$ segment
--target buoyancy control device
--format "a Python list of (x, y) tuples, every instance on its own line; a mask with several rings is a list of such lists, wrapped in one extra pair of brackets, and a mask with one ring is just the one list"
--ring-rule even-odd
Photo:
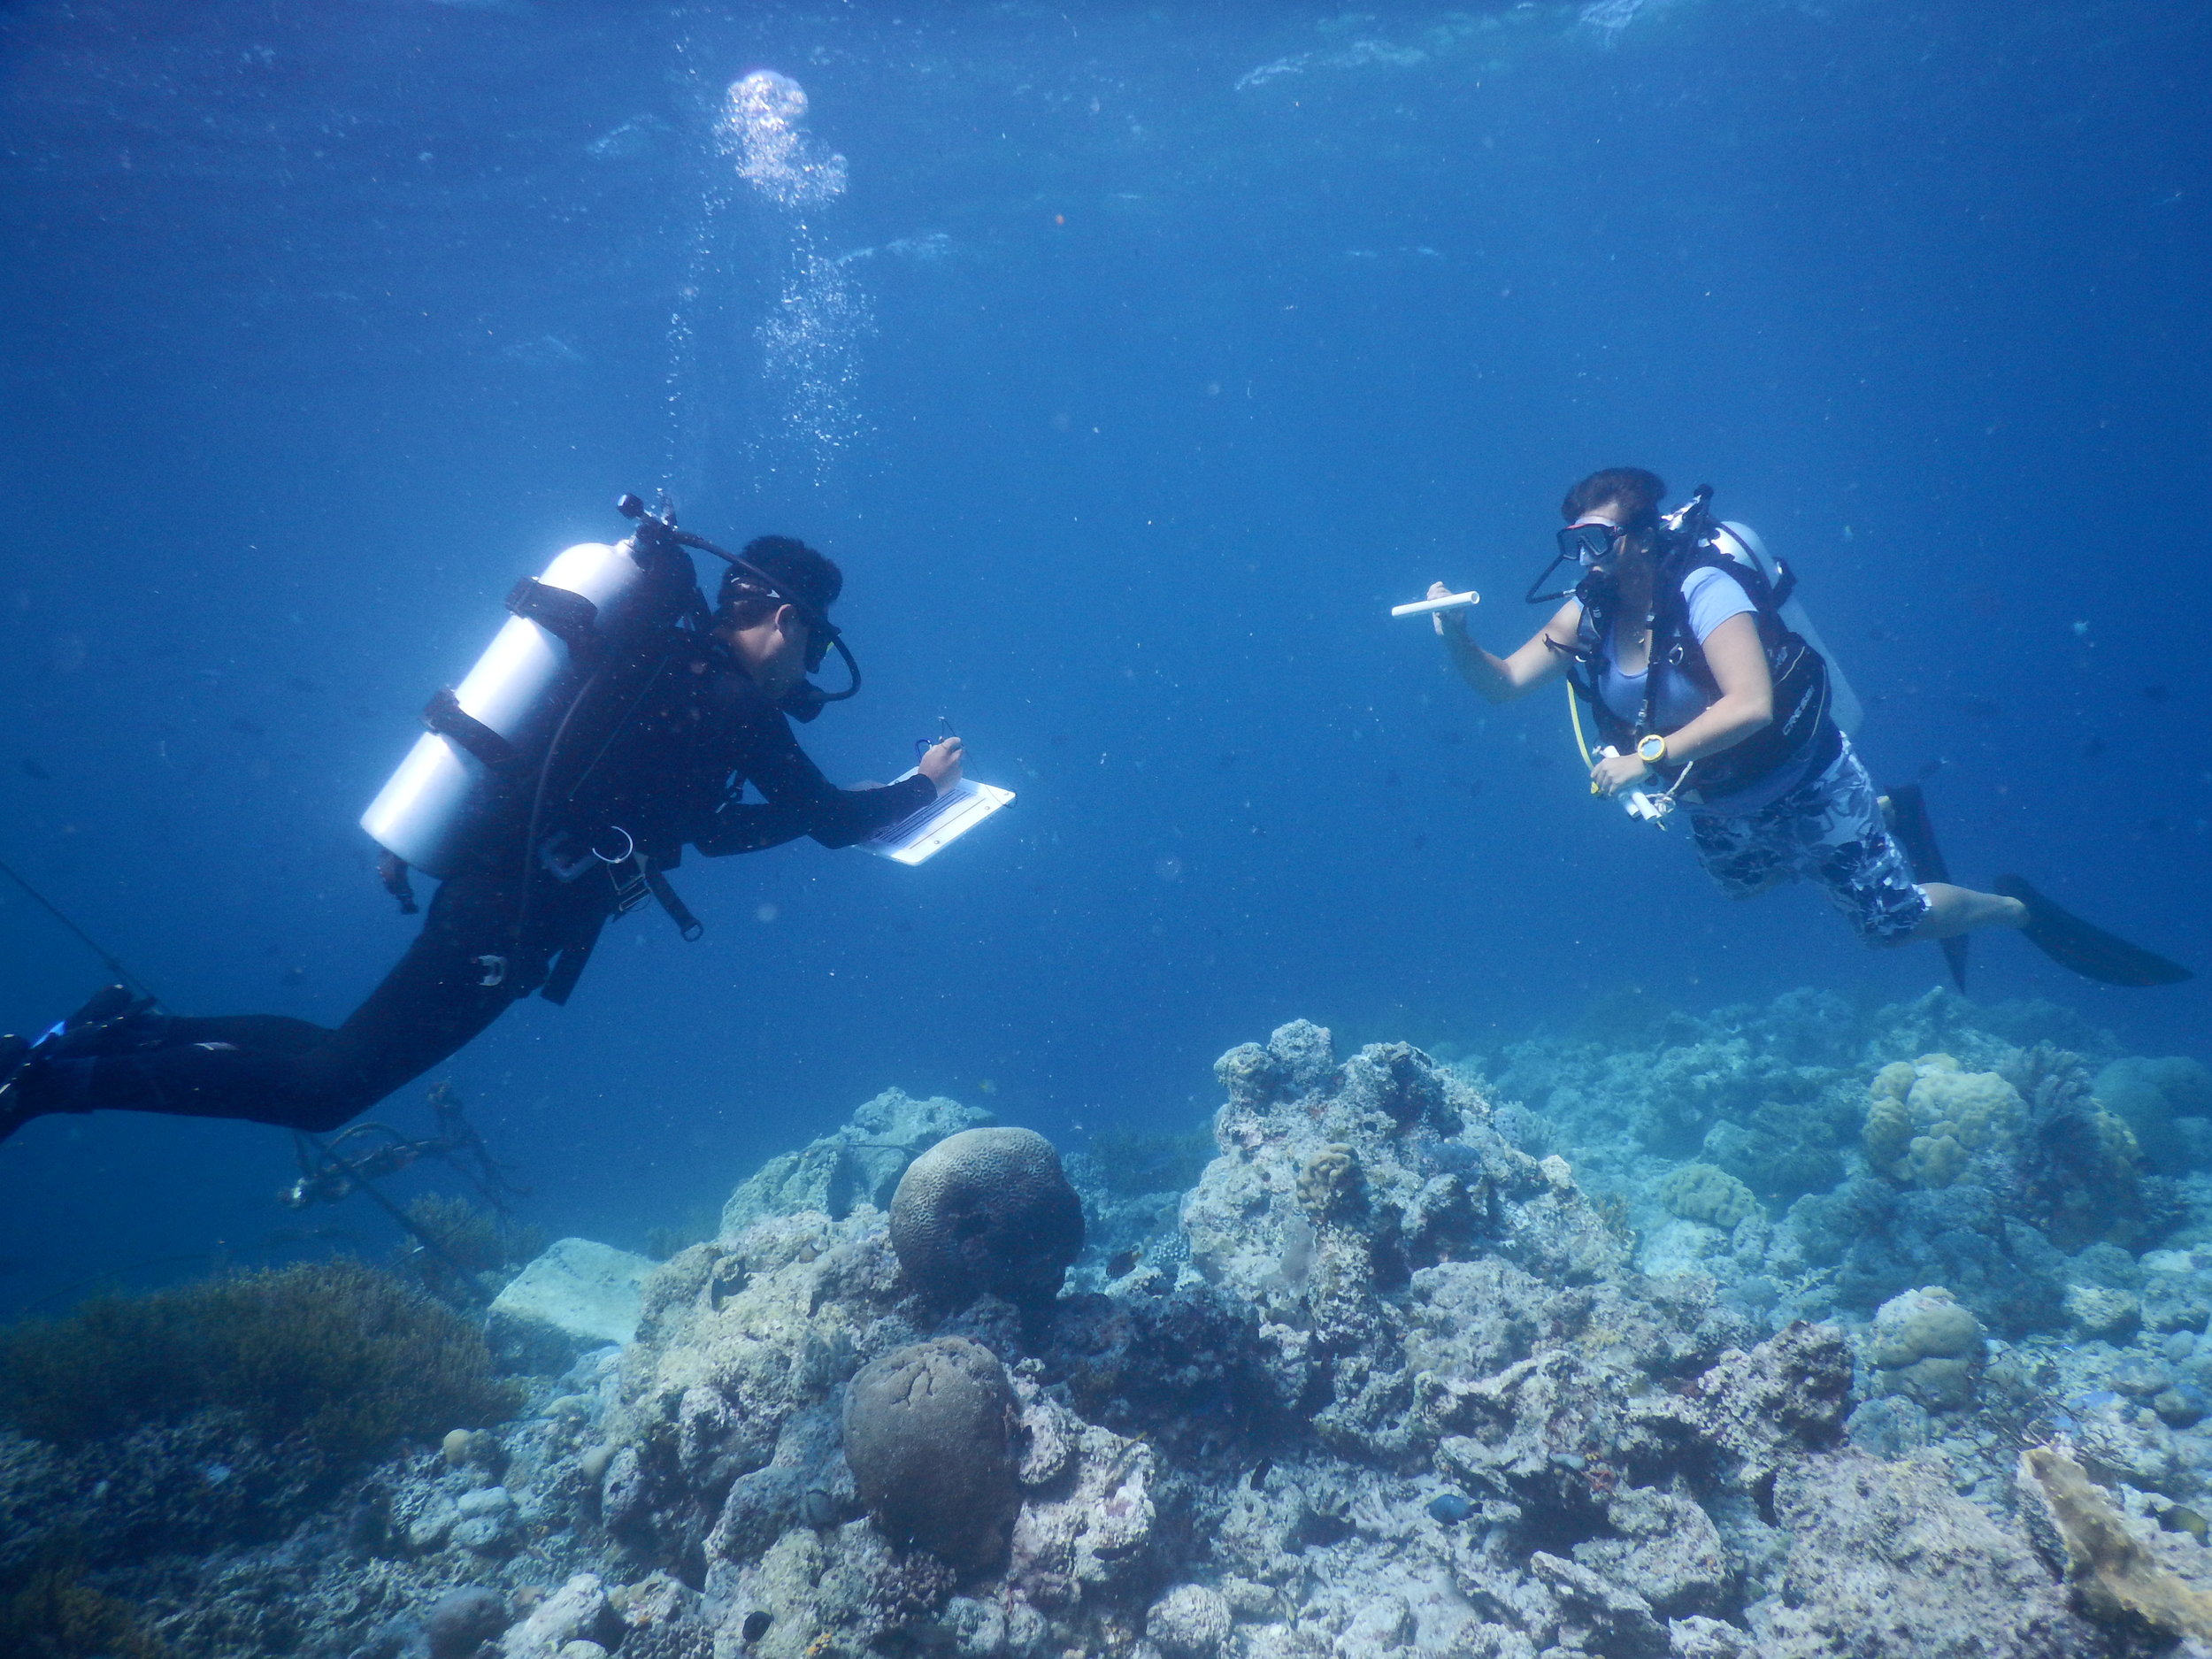
[(474, 832), (512, 779), (540, 760), (557, 725), (595, 661), (621, 648), (628, 635), (655, 621), (671, 601), (695, 601), (695, 575), (687, 557), (664, 538), (638, 536), (612, 544), (586, 541), (564, 549), (536, 579), (526, 578), (507, 595), (511, 617), (460, 684), (435, 694), (424, 711), (426, 731), (362, 816), (361, 827), (400, 863), (442, 879), (456, 872)]
[[(1710, 697), (1718, 694), (1697, 642), (1690, 633), (1679, 584), (1694, 568), (1715, 567), (1736, 579), (1752, 602), (1774, 680), (1774, 722), (1738, 744), (1694, 764), (1698, 787), (1709, 795), (1745, 787), (1822, 739), (1834, 746), (1833, 728), (1847, 733), (1858, 724), (1861, 704), (1829, 657), (1794, 594), (1795, 574), (1770, 554), (1750, 526), (1711, 516), (1711, 486), (1701, 486), (1687, 503), (1659, 519), (1657, 591), (1655, 597), (1653, 657), (1682, 673)], [(1616, 597), (1609, 574), (1590, 569), (1571, 590), (1540, 596), (1532, 584), (1530, 599), (1574, 596), (1584, 608), (1570, 684), (1590, 704), (1604, 737), (1624, 753), (1649, 730), (1657, 675), (1646, 677), (1646, 703), (1634, 719), (1622, 720), (1607, 707), (1598, 690)]]

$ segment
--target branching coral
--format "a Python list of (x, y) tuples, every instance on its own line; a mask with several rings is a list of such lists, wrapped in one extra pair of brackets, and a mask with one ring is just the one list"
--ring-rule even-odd
[(342, 1259), (95, 1301), (63, 1319), (20, 1325), (0, 1335), (0, 1418), (37, 1438), (63, 1442), (89, 1440), (212, 1409), (236, 1415), (249, 1430), (273, 1442), (297, 1436), (326, 1457), (342, 1463), (366, 1455), (404, 1433), (432, 1435), (462, 1423), (497, 1422), (515, 1409), (517, 1391), (495, 1378), (481, 1335), (472, 1324), (375, 1268)]
[(2144, 1233), (2138, 1170), (2139, 1148), (2129, 1126), (2094, 1099), (2086, 1064), (2075, 1054), (2042, 1043), (2016, 1055), (2003, 1071), (2026, 1103), (2019, 1164), (2019, 1206), (2026, 1218), (2070, 1251), (2117, 1233), (2134, 1237)]
[(18, 1659), (167, 1659), (172, 1650), (145, 1630), (131, 1605), (85, 1584), (80, 1563), (57, 1559), (43, 1563), (0, 1601), (0, 1651)]

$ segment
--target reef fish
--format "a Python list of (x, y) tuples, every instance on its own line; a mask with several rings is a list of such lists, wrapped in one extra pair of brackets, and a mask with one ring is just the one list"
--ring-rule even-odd
[(1446, 1525), (1453, 1525), (1466, 1520), (1474, 1513), (1475, 1506), (1465, 1495), (1456, 1493), (1444, 1493), (1432, 1499), (1426, 1506), (1427, 1512), (1434, 1520)]

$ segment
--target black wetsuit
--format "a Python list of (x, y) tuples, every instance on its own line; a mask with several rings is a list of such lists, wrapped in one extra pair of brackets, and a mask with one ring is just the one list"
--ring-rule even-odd
[[(787, 718), (717, 641), (695, 632), (673, 628), (621, 673), (583, 696), (540, 787), (537, 773), (508, 787), (474, 837), (478, 853), (437, 889), (418, 940), (357, 1010), (336, 1030), (284, 1016), (189, 1018), (143, 1013), (65, 1041), (22, 1079), (28, 1113), (122, 1109), (240, 1119), (319, 1132), (334, 1128), (457, 1051), (533, 989), (563, 1002), (625, 886), (675, 865), (687, 844), (710, 856), (755, 850), (807, 835), (832, 848), (849, 846), (926, 806), (934, 787), (920, 776), (885, 787), (849, 791), (832, 787), (796, 742)], [(608, 864), (590, 852), (594, 844), (613, 852), (633, 844), (647, 863)], [(749, 781), (765, 800), (747, 804), (737, 798)]]

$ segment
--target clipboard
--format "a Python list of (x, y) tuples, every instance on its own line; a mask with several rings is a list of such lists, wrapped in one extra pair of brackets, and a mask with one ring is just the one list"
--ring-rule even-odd
[[(859, 843), (865, 850), (910, 867), (923, 864), (1015, 801), (1015, 791), (964, 779), (919, 810)], [(910, 769), (894, 783), (915, 775), (918, 769)]]

